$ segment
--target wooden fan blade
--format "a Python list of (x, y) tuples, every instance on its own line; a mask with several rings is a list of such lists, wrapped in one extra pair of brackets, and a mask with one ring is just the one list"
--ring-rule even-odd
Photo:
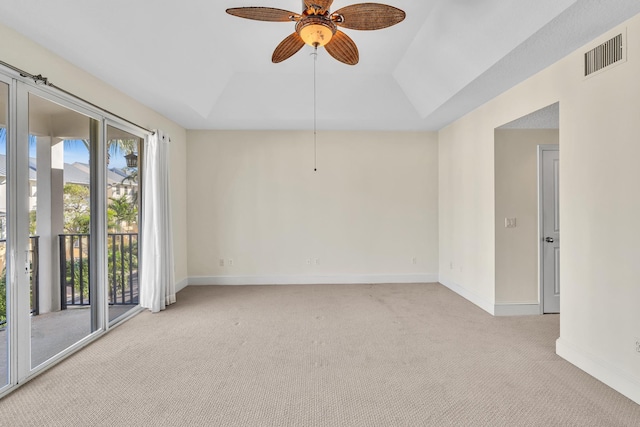
[(295, 32), (287, 37), (278, 45), (273, 53), (272, 58), (272, 63), (279, 63), (287, 59), (299, 51), (305, 44), (301, 37)]
[(228, 14), (239, 17), (249, 19), (262, 21), (279, 22), (283, 22), (296, 21), (300, 20), (301, 16), (300, 14), (286, 10), (268, 7), (240, 7), (238, 8), (230, 8), (226, 10)]
[(319, 9), (321, 9), (325, 11), (328, 11), (330, 7), (333, 2), (333, 0), (304, 0), (304, 3), (307, 8), (310, 8), (315, 6)]
[(339, 26), (346, 28), (358, 30), (376, 30), (386, 28), (394, 25), (404, 20), (406, 16), (405, 12), (400, 9), (388, 5), (375, 3), (363, 3), (347, 6), (336, 11), (331, 16), (333, 21)]
[(357, 47), (351, 38), (346, 35), (345, 33), (338, 30), (333, 36), (329, 43), (325, 47), (328, 53), (334, 58), (339, 61), (349, 65), (356, 65), (359, 61), (359, 55)]

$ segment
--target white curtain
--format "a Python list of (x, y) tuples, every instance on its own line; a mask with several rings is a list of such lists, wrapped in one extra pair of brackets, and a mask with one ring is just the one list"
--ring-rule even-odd
[(154, 312), (158, 312), (176, 301), (175, 290), (173, 247), (171, 212), (169, 192), (169, 149), (170, 141), (169, 136), (158, 130), (152, 135), (147, 140), (143, 157), (144, 161), (142, 172), (142, 216), (140, 274), (140, 305)]

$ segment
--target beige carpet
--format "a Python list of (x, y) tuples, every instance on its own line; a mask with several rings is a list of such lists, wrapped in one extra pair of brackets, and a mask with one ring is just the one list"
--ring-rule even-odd
[(161, 314), (141, 314), (0, 401), (0, 426), (59, 426), (192, 426), (640, 426), (640, 406), (634, 403), (556, 356), (553, 351), (559, 328), (558, 315), (494, 318), (438, 284), (404, 285), (366, 285), (190, 287), (178, 294), (178, 303)]

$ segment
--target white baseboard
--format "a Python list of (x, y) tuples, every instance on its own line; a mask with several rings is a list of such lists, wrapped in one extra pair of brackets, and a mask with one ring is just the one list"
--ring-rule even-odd
[(454, 282), (448, 279), (444, 278), (440, 278), (440, 283), (454, 292), (476, 305), (487, 312), (494, 315), (495, 306), (493, 302), (488, 301), (482, 297), (473, 292), (468, 290)]
[(184, 279), (176, 283), (175, 288), (176, 288), (176, 292), (178, 292), (187, 287), (189, 283), (189, 278), (184, 278)]
[(640, 405), (640, 379), (634, 378), (631, 374), (620, 369), (603, 360), (584, 351), (568, 343), (560, 338), (556, 342), (556, 353), (561, 357), (617, 391)]
[(538, 303), (497, 303), (494, 307), (494, 316), (516, 316), (537, 315), (541, 315), (540, 306)]
[(438, 282), (438, 274), (432, 274), (382, 275), (366, 275), (346, 275), (324, 276), (295, 275), (273, 276), (212, 276), (190, 277), (187, 284), (196, 286), (207, 285), (271, 285), (316, 284), (367, 284), (372, 283), (376, 284), (387, 283), (434, 283)]

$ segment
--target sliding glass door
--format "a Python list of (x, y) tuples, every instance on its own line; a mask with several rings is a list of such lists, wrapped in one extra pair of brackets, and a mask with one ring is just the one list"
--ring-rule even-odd
[(140, 184), (141, 179), (140, 168), (142, 157), (143, 137), (111, 125), (107, 125), (106, 135), (108, 171), (106, 188), (108, 212), (108, 228), (107, 245), (108, 267), (108, 316), (110, 324), (116, 322), (139, 304), (139, 282), (138, 265), (140, 201), (141, 201)]
[(145, 133), (73, 98), (28, 81), (17, 75), (9, 76), (0, 68), (0, 398), (14, 386), (27, 380), (108, 330), (110, 326), (125, 319), (139, 308), (138, 264), (140, 203), (142, 188), (140, 174)]
[(99, 136), (99, 121), (93, 118), (45, 97), (29, 92), (28, 97), (28, 135), (29, 167), (28, 186), (30, 277), (31, 368), (34, 368), (95, 332), (100, 327), (97, 312), (101, 300), (96, 279), (90, 270), (92, 247), (95, 243), (91, 232), (94, 215), (92, 208), (94, 171), (92, 167), (92, 154), (96, 152)]

